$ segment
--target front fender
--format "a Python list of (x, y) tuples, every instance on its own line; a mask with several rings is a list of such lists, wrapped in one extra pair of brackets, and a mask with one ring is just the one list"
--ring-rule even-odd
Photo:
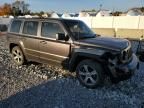
[(103, 63), (104, 62), (99, 55), (92, 54), (89, 52), (90, 53), (86, 52), (76, 52), (72, 54), (69, 64), (69, 70), (70, 72), (74, 72), (76, 68), (76, 67), (81, 60), (88, 59), (92, 59), (98, 62)]

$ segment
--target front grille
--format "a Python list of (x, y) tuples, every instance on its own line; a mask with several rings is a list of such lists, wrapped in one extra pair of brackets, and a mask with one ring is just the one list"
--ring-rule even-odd
[(131, 48), (127, 48), (123, 50), (120, 55), (120, 58), (119, 58), (122, 63), (126, 63), (127, 62), (131, 59), (132, 55), (132, 49)]

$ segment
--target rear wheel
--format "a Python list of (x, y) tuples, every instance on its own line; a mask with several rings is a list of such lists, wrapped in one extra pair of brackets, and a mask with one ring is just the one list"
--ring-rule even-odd
[(16, 47), (13, 47), (11, 52), (12, 56), (12, 58), (15, 64), (18, 65), (23, 65), (25, 61), (25, 59), (22, 51), (20, 47), (18, 46), (14, 46)]
[(103, 84), (103, 81), (104, 77), (102, 69), (100, 63), (97, 62), (92, 60), (85, 60), (81, 61), (78, 65), (76, 69), (76, 73), (77, 77), (81, 83), (83, 85), (89, 88), (94, 88), (99, 86)]

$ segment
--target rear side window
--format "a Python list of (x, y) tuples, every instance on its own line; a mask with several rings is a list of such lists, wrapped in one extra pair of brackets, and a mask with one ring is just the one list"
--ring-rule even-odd
[(25, 21), (24, 24), (23, 33), (26, 34), (33, 35), (37, 35), (38, 23), (37, 21)]
[(43, 37), (56, 38), (56, 34), (59, 33), (64, 33), (64, 32), (58, 23), (46, 22), (44, 22), (42, 23), (41, 34)]
[(12, 22), (10, 32), (19, 33), (22, 21), (18, 20)]

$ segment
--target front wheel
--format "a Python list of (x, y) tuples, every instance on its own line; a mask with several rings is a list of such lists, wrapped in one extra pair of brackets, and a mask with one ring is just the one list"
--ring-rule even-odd
[(142, 52), (141, 54), (140, 52), (139, 59), (142, 63), (143, 61), (144, 63), (144, 52)]
[(92, 60), (84, 60), (82, 61), (78, 64), (78, 65), (76, 69), (76, 73), (77, 77), (81, 84), (89, 88), (95, 88), (103, 84), (104, 75), (101, 67), (100, 63), (97, 62)]

